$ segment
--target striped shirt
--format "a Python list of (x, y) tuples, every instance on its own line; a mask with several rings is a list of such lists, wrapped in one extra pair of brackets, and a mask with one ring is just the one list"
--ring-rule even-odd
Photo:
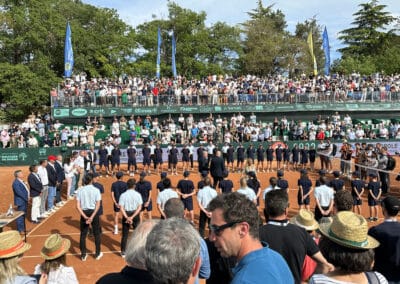
[(100, 201), (101, 199), (101, 195), (100, 190), (91, 184), (84, 186), (78, 190), (77, 195), (77, 199), (79, 202), (82, 209), (83, 210), (94, 210), (96, 206), (96, 203)]
[(128, 190), (121, 194), (120, 198), (119, 199), (119, 205), (123, 207), (125, 211), (129, 211), (129, 212), (137, 210), (137, 209), (143, 202), (142, 197), (138, 192), (133, 189), (129, 190)]
[[(323, 274), (314, 274), (310, 279), (309, 284), (349, 284), (352, 282), (347, 282), (336, 280)], [(378, 281), (377, 283), (383, 284), (387, 284), (388, 282), (384, 276), (378, 272), (374, 272), (378, 279)]]

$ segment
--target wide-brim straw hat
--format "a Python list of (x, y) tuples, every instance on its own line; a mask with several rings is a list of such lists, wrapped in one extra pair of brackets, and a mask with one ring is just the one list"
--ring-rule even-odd
[(315, 220), (314, 213), (310, 211), (305, 209), (301, 209), (298, 214), (290, 219), (291, 223), (303, 228), (308, 231), (313, 231), (319, 228), (319, 223)]
[(47, 238), (41, 251), (41, 256), (46, 260), (50, 260), (55, 259), (67, 253), (70, 247), (70, 240), (63, 238), (58, 234), (52, 234)]
[(31, 248), (30, 244), (25, 243), (19, 232), (14, 230), (4, 232), (0, 233), (0, 259), (4, 259), (20, 255), (22, 254)]
[(358, 249), (372, 249), (377, 247), (380, 245), (378, 241), (372, 237), (368, 235), (368, 225), (366, 219), (362, 216), (349, 211), (341, 211), (336, 214), (333, 218), (332, 223), (325, 223), (318, 225), (320, 226), (319, 231), (323, 236), (340, 245), (346, 247)]

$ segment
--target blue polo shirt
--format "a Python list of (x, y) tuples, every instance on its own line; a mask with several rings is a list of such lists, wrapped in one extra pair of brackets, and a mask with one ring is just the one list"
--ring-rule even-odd
[(231, 284), (260, 284), (269, 283), (280, 284), (278, 283), (287, 284), (294, 283), (294, 279), (290, 270), (286, 262), (282, 256), (268, 247), (264, 247), (264, 248), (254, 251), (243, 257), (233, 270), (234, 277), (233, 278)]

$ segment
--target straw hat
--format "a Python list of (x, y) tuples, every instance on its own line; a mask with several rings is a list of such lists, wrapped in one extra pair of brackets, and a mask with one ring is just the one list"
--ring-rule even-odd
[(22, 254), (31, 248), (31, 245), (24, 242), (18, 231), (12, 230), (0, 233), (0, 259), (3, 259), (13, 257)]
[(358, 249), (370, 249), (375, 248), (379, 246), (379, 242), (371, 236), (368, 236), (368, 225), (366, 219), (362, 216), (349, 211), (341, 211), (336, 214), (333, 218), (332, 223), (326, 223), (320, 224), (319, 230), (321, 234), (329, 239), (334, 242), (342, 246)]
[(305, 209), (301, 209), (297, 215), (290, 219), (291, 223), (303, 228), (308, 231), (313, 231), (319, 228), (319, 224), (318, 223), (315, 219), (314, 217), (314, 213), (310, 211)]
[(70, 240), (63, 238), (58, 234), (52, 234), (47, 238), (41, 251), (41, 253), (42, 257), (46, 260), (50, 260), (55, 259), (63, 255), (69, 250), (70, 246)]

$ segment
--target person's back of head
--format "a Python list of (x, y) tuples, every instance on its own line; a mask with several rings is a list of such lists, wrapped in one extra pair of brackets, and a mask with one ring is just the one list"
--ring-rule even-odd
[(200, 265), (200, 236), (191, 224), (182, 218), (170, 218), (157, 224), (150, 233), (147, 239), (145, 253), (146, 267), (157, 283), (165, 284), (170, 283), (192, 283), (195, 279), (198, 273)]
[(145, 252), (145, 248), (148, 235), (156, 224), (160, 221), (156, 219), (147, 220), (142, 222), (134, 231), (131, 238), (129, 239), (125, 253), (125, 260), (128, 265), (139, 269), (146, 270)]
[(172, 218), (174, 217), (179, 218), (183, 218), (184, 216), (184, 206), (182, 201), (178, 198), (171, 198), (165, 203), (164, 208), (164, 212), (166, 216), (166, 218)]
[(168, 178), (164, 178), (162, 182), (164, 189), (172, 187), (171, 186), (171, 180)]
[(340, 190), (335, 193), (334, 199), (334, 203), (336, 210), (336, 212), (345, 211), (351, 211), (353, 206), (353, 198), (351, 192), (346, 190)]
[(264, 214), (266, 218), (266, 219), (273, 218), (286, 214), (286, 210), (289, 206), (289, 200), (287, 192), (284, 190), (272, 190), (266, 194), (265, 201), (265, 205)]

